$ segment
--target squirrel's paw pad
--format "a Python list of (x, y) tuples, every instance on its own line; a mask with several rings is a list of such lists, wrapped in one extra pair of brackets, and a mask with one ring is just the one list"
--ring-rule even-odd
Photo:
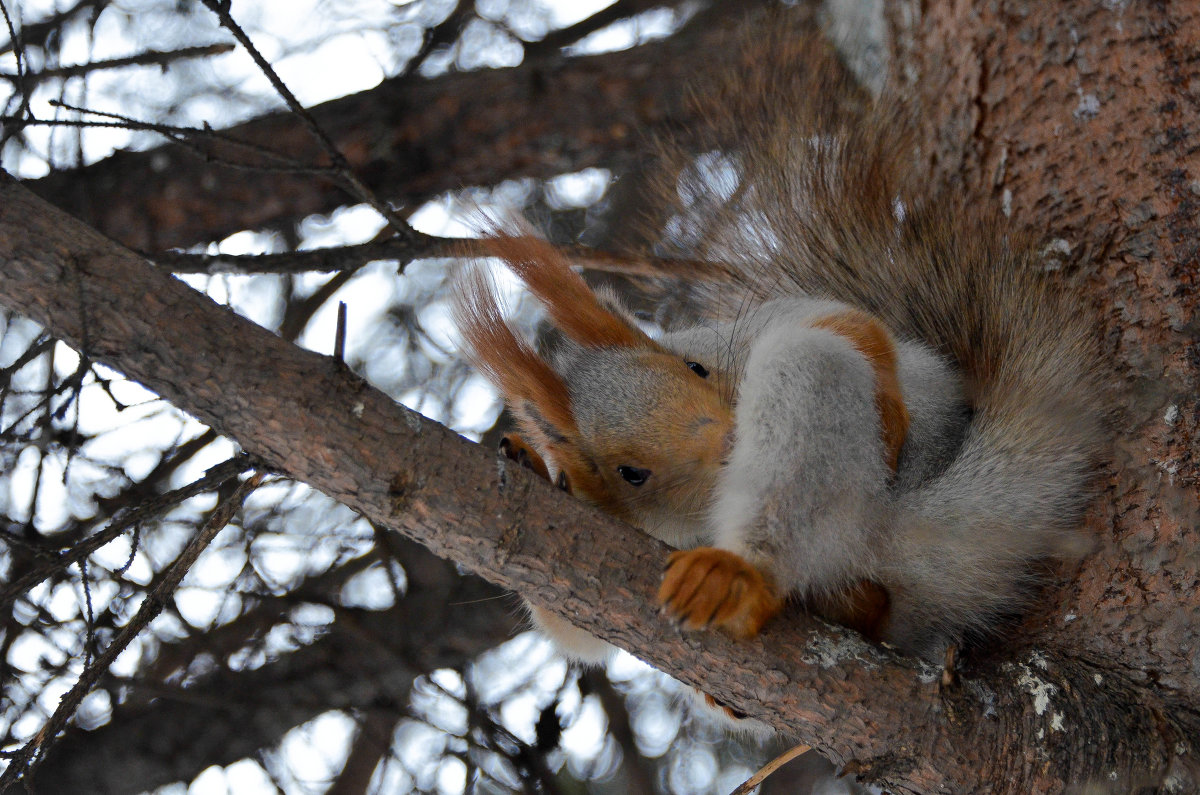
[(658, 601), (688, 629), (716, 626), (739, 638), (748, 638), (757, 635), (763, 624), (780, 609), (782, 603), (765, 575), (741, 557), (728, 551), (707, 547), (671, 553), (658, 595)]

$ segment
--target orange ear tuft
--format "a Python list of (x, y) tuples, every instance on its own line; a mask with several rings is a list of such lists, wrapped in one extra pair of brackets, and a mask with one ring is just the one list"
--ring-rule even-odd
[(479, 268), (465, 272), (454, 291), (452, 303), (454, 321), (465, 338), (468, 358), (502, 393), (532, 449), (557, 471), (561, 487), (627, 520), (620, 503), (608, 490), (594, 463), (580, 446), (579, 432), (572, 413), (569, 392), (561, 377), (540, 357), (530, 344), (516, 334), (505, 322), (493, 279)]
[(576, 342), (586, 347), (642, 347), (655, 345), (648, 336), (603, 306), (581, 277), (571, 269), (565, 256), (550, 244), (533, 236), (515, 236), (500, 232), (487, 243), (495, 256), (504, 260), (511, 269), (546, 307), (555, 326)]
[(493, 280), (481, 269), (475, 268), (467, 271), (454, 292), (452, 303), (454, 321), (467, 343), (467, 354), (471, 361), (503, 394), (510, 407), (520, 413), (523, 403), (531, 403), (538, 414), (564, 435), (575, 435), (576, 427), (571, 410), (568, 390), (563, 381), (526, 341), (513, 332), (504, 319)]

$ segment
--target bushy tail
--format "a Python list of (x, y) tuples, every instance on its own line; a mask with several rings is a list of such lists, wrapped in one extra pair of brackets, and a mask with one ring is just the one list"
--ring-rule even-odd
[(895, 634), (919, 648), (984, 627), (1017, 608), (1040, 560), (1081, 550), (1077, 529), (1104, 446), (1105, 413), (1089, 310), (1067, 290), (1030, 241), (1011, 231), (1000, 218), (947, 194), (922, 194), (921, 159), (912, 144), (909, 110), (886, 96), (873, 101), (856, 88), (824, 43), (782, 36), (746, 49), (745, 71), (704, 92), (711, 105), (709, 139), (686, 148), (707, 153), (697, 159), (669, 147), (659, 193), (662, 252), (726, 263), (730, 281), (712, 288), (711, 302), (735, 317), (761, 300), (799, 292), (846, 301), (878, 315), (901, 337), (922, 340), (958, 364), (974, 416), (958, 452), (945, 471), (901, 497), (894, 528), (894, 564), (885, 575), (893, 589)]

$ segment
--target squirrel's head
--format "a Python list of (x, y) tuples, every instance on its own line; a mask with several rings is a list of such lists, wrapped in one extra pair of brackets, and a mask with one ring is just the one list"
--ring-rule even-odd
[(686, 361), (662, 347), (637, 327), (612, 298), (596, 295), (553, 246), (534, 238), (499, 236), (493, 242), (493, 250), (545, 305), (562, 341), (550, 362), (542, 357), (505, 322), (492, 281), (478, 270), (469, 275), (455, 295), (455, 318), (467, 344), (472, 361), (502, 393), (525, 438), (543, 458), (558, 485), (665, 540), (678, 542), (700, 531), (719, 469), (731, 445), (732, 408), (714, 363)]

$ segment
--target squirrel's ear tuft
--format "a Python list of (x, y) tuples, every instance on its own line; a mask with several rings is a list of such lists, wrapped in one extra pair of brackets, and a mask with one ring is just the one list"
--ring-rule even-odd
[[(536, 351), (505, 322), (495, 284), (489, 274), (478, 268), (466, 270), (452, 293), (453, 320), (464, 337), (466, 355), (478, 370), (499, 389), (518, 423), (524, 437), (552, 468), (558, 470), (572, 493), (622, 517), (621, 506), (608, 489), (596, 465), (579, 443), (580, 436), (571, 408), (569, 392), (563, 380)], [(588, 291), (587, 296), (595, 304), (596, 298)]]
[(546, 307), (553, 324), (572, 340), (586, 347), (658, 347), (649, 337), (621, 313), (615, 312), (598, 298), (579, 275), (571, 269), (567, 258), (549, 243), (529, 235), (516, 236), (498, 233), (486, 244), (496, 256), (504, 260), (508, 266)]
[(519, 413), (523, 404), (532, 404), (539, 416), (562, 436), (574, 437), (577, 433), (566, 385), (558, 375), (537, 353), (530, 344), (515, 333), (504, 320), (494, 281), (480, 267), (465, 270), (452, 295), (452, 311), (455, 324), (463, 335), (467, 357), (500, 391), (511, 408)]

